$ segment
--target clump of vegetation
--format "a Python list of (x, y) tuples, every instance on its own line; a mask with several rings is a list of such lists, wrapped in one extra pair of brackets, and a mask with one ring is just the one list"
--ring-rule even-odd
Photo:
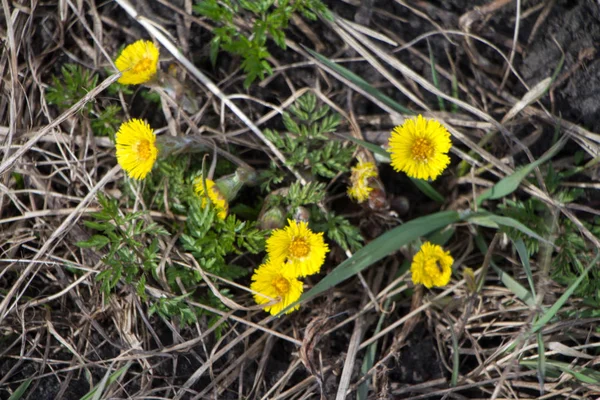
[(106, 265), (105, 269), (97, 275), (97, 279), (101, 284), (101, 289), (107, 297), (115, 289), (122, 279), (125, 284), (133, 285), (138, 295), (146, 300), (145, 285), (146, 281), (156, 273), (160, 259), (159, 254), (159, 239), (170, 234), (158, 224), (153, 222), (147, 222), (148, 213), (142, 211), (122, 214), (117, 201), (100, 194), (98, 200), (102, 210), (91, 215), (93, 220), (84, 221), (85, 226), (100, 233), (92, 235), (89, 240), (78, 242), (78, 246), (85, 248), (92, 248), (106, 253), (102, 258), (102, 262)]
[[(74, 105), (90, 91), (97, 86), (99, 76), (84, 68), (79, 65), (71, 64), (65, 64), (61, 69), (61, 77), (52, 76), (52, 84), (46, 90), (46, 100), (48, 104), (57, 106), (60, 111), (65, 111)], [(103, 107), (94, 102), (87, 102), (80, 111), (82, 117), (89, 120), (94, 134), (98, 136), (107, 136), (114, 137), (117, 127), (122, 120), (122, 110), (120, 106), (115, 104), (109, 104)]]
[(297, 103), (290, 108), (290, 113), (283, 113), (283, 121), (288, 133), (282, 133), (267, 128), (264, 132), (266, 137), (287, 156), (287, 163), (289, 167), (307, 170), (312, 174), (331, 179), (340, 173), (347, 172), (355, 150), (355, 146), (346, 146), (338, 140), (333, 140), (327, 135), (336, 131), (340, 122), (339, 114), (331, 113), (329, 107), (325, 105), (317, 107), (317, 99), (313, 94), (309, 93), (298, 99)]
[(213, 31), (214, 37), (211, 42), (210, 59), (214, 65), (220, 49), (241, 57), (242, 61), (240, 66), (246, 74), (243, 86), (248, 87), (258, 78), (264, 79), (265, 74), (272, 74), (272, 65), (266, 60), (271, 56), (267, 48), (267, 39), (271, 38), (280, 48), (286, 50), (285, 35), (284, 30), (288, 27), (290, 19), (297, 13), (311, 20), (316, 20), (318, 15), (331, 18), (328, 9), (320, 0), (226, 0), (222, 1), (214, 0), (205, 0), (197, 3), (194, 7), (195, 12), (210, 19), (218, 25)]

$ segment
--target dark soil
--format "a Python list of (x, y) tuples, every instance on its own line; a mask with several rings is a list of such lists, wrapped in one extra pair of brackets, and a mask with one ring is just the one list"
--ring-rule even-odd
[(565, 1), (558, 2), (540, 29), (536, 39), (527, 48), (519, 69), (527, 83), (531, 86), (554, 73), (558, 67), (562, 57), (564, 57), (564, 64), (558, 76), (562, 80), (566, 73), (570, 75), (555, 88), (555, 103), (550, 106), (568, 120), (582, 125), (595, 132), (600, 132), (600, 58), (597, 53), (597, 47), (600, 42), (600, 9), (596, 1)]

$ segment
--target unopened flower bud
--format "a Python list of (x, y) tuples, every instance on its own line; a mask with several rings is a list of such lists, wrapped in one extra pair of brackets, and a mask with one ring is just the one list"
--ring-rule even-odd
[(266, 211), (262, 212), (258, 219), (259, 227), (264, 230), (275, 229), (279, 229), (283, 228), (286, 224), (286, 217), (285, 212), (280, 206), (276, 206), (268, 209)]
[(301, 206), (297, 206), (296, 208), (288, 210), (292, 216), (292, 219), (299, 222), (308, 222), (310, 218), (310, 210), (305, 207)]

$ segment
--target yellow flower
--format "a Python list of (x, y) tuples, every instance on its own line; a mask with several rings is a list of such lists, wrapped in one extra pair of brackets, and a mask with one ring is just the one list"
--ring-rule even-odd
[[(271, 303), (263, 309), (273, 315), (276, 315), (289, 305), (298, 300), (303, 292), (303, 285), (301, 281), (284, 273), (280, 264), (275, 264), (270, 260), (255, 270), (250, 288), (255, 291), (254, 298), (257, 304), (262, 304)], [(286, 311), (286, 314), (298, 309), (298, 305)]]
[(159, 55), (159, 51), (152, 41), (139, 40), (124, 48), (122, 52), (115, 62), (116, 67), (123, 74), (117, 81), (122, 84), (141, 84), (147, 82), (156, 74)]
[(285, 263), (283, 269), (291, 276), (297, 277), (311, 275), (319, 272), (321, 267), (324, 263), (326, 254), (329, 250), (328, 245), (324, 242), (323, 233), (313, 233), (308, 227), (307, 222), (297, 222), (291, 219), (287, 221), (289, 225), (283, 229), (276, 229), (266, 242), (267, 251), (272, 262), (279, 264)]
[(118, 163), (127, 173), (132, 179), (143, 180), (151, 170), (157, 158), (158, 152), (156, 145), (156, 137), (153, 130), (148, 123), (139, 119), (131, 119), (120, 126), (119, 130), (116, 134), (116, 155)]
[(364, 162), (359, 160), (358, 164), (351, 169), (351, 186), (347, 190), (348, 196), (360, 203), (362, 203), (367, 200), (372, 189), (369, 185), (369, 179), (378, 175), (374, 164), (370, 162)]
[(435, 180), (451, 162), (447, 154), (452, 145), (449, 132), (437, 120), (425, 119), (420, 115), (416, 118), (405, 120), (404, 124), (393, 129), (389, 142), (389, 151), (391, 155), (391, 166), (397, 171), (404, 171), (409, 177), (426, 180), (430, 179)]
[[(224, 220), (226, 218), (228, 211), (228, 203), (227, 201), (213, 180), (209, 179), (205, 179), (206, 187), (208, 190), (208, 197), (218, 212), (217, 215), (220, 219)], [(194, 188), (196, 193), (202, 200), (202, 206), (203, 208), (207, 206), (207, 196), (205, 195), (204, 186), (202, 180), (202, 176), (201, 178), (196, 179)]]
[(412, 280), (414, 284), (422, 284), (428, 288), (435, 286), (440, 287), (447, 285), (450, 280), (452, 272), (452, 265), (454, 261), (449, 251), (444, 251), (441, 246), (425, 242), (422, 246), (418, 253), (414, 257), (411, 266)]

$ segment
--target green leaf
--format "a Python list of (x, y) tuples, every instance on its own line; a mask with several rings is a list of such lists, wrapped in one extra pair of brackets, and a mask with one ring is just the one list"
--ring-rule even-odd
[[(531, 307), (535, 307), (535, 299), (531, 292), (530, 292), (510, 275), (497, 266), (492, 259), (490, 265), (494, 270), (505, 287), (515, 294), (519, 299)], [(475, 239), (477, 246), (482, 254), (487, 253), (488, 245), (481, 235), (476, 235)]]
[(431, 199), (439, 203), (443, 203), (445, 199), (442, 195), (433, 188), (430, 183), (422, 179), (410, 178), (411, 182), (424, 194)]
[(85, 248), (93, 248), (100, 249), (110, 243), (110, 239), (103, 235), (93, 235), (89, 240), (85, 241), (81, 241), (76, 243), (78, 247)]
[(33, 379), (34, 378), (28, 378), (30, 379), (25, 380), (13, 393), (8, 399), (9, 400), (20, 400), (23, 395), (24, 395), (31, 383)]
[(452, 226), (446, 227), (433, 232), (427, 236), (428, 241), (432, 243), (437, 244), (443, 246), (447, 243), (454, 234), (456, 229)]
[(415, 113), (397, 102), (374, 87), (362, 78), (344, 67), (330, 60), (324, 56), (304, 46), (301, 46), (321, 63), (331, 72), (335, 75), (338, 75), (348, 81), (358, 89), (367, 93), (383, 103), (387, 106), (398, 112), (405, 114), (414, 115)]
[[(546, 363), (546, 367), (548, 371), (554, 370), (554, 372), (567, 373), (571, 375), (575, 378), (581, 382), (596, 385), (600, 384), (600, 372), (595, 370), (591, 368), (583, 368), (577, 371), (573, 369), (572, 365), (564, 362), (555, 361), (548, 360)], [(529, 366), (527, 367), (535, 368), (537, 365), (537, 361), (533, 360), (524, 360), (520, 361), (520, 365)]]
[(537, 365), (538, 371), (538, 379), (541, 387), (545, 380), (547, 370), (546, 366), (546, 362), (545, 347), (542, 333), (538, 331), (537, 335), (538, 353), (538, 361)]
[(514, 243), (516, 249), (521, 261), (527, 277), (531, 292), (535, 298), (536, 295), (535, 286), (532, 272), (529, 260), (529, 255), (526, 248), (524, 241), (521, 239), (517, 239)]
[(564, 136), (541, 157), (537, 160), (517, 170), (512, 174), (502, 179), (491, 188), (482, 193), (477, 199), (477, 204), (481, 205), (483, 201), (490, 199), (499, 199), (515, 191), (521, 183), (533, 169), (550, 159), (553, 156), (563, 147), (566, 142), (566, 136)]
[(544, 238), (518, 221), (509, 217), (499, 216), (492, 213), (484, 212), (473, 213), (469, 218), (469, 222), (478, 225), (491, 228), (498, 228), (502, 226), (510, 227), (518, 230), (538, 240), (551, 244)]
[(89, 228), (94, 230), (106, 232), (109, 231), (113, 231), (115, 230), (115, 226), (109, 223), (103, 223), (91, 221), (84, 221), (84, 225)]
[(84, 396), (79, 400), (85, 400), (100, 399), (103, 391), (107, 385), (109, 386), (113, 384), (120, 376), (127, 372), (131, 365), (131, 362), (128, 362), (127, 364), (113, 373), (107, 377), (105, 376), (100, 383)]
[(598, 267), (598, 261), (600, 258), (600, 253), (598, 253), (594, 259), (586, 268), (583, 272), (563, 294), (556, 302), (553, 306), (549, 308), (539, 320), (533, 325), (532, 330), (532, 334), (538, 331), (555, 316), (560, 309), (567, 301), (581, 283), (586, 277), (588, 273), (592, 267)]
[[(375, 341), (370, 345), (369, 345), (366, 351), (362, 366), (361, 367), (361, 374), (363, 375), (367, 373), (372, 367), (376, 358), (376, 354), (378, 345), (377, 341)], [(367, 379), (360, 385), (357, 391), (357, 400), (368, 400), (369, 384), (371, 379)], [(380, 314), (379, 320), (375, 329), (372, 336), (376, 336), (381, 330), (384, 322), (388, 314), (384, 312)], [(384, 302), (383, 309), (388, 310), (392, 299), (388, 297)]]
[(503, 285), (513, 293), (521, 300), (529, 306), (534, 307), (535, 305), (535, 299), (532, 294), (509, 274), (504, 271), (493, 262), (490, 265), (498, 275), (499, 278)]
[[(429, 40), (427, 40), (427, 44), (430, 58), (430, 67), (432, 75), (432, 81), (435, 87), (439, 90), (441, 90), (437, 74), (435, 58)], [(445, 106), (444, 99), (438, 95), (438, 103), (440, 111), (445, 111)]]
[(221, 43), (221, 38), (220, 36), (216, 36), (211, 40), (210, 44), (210, 48), (209, 57), (211, 63), (213, 67), (216, 65), (217, 58)]
[(369, 142), (350, 136), (343, 136), (344, 138), (353, 142), (380, 156), (386, 163), (390, 163), (390, 154), (384, 149), (378, 145), (373, 143)]

